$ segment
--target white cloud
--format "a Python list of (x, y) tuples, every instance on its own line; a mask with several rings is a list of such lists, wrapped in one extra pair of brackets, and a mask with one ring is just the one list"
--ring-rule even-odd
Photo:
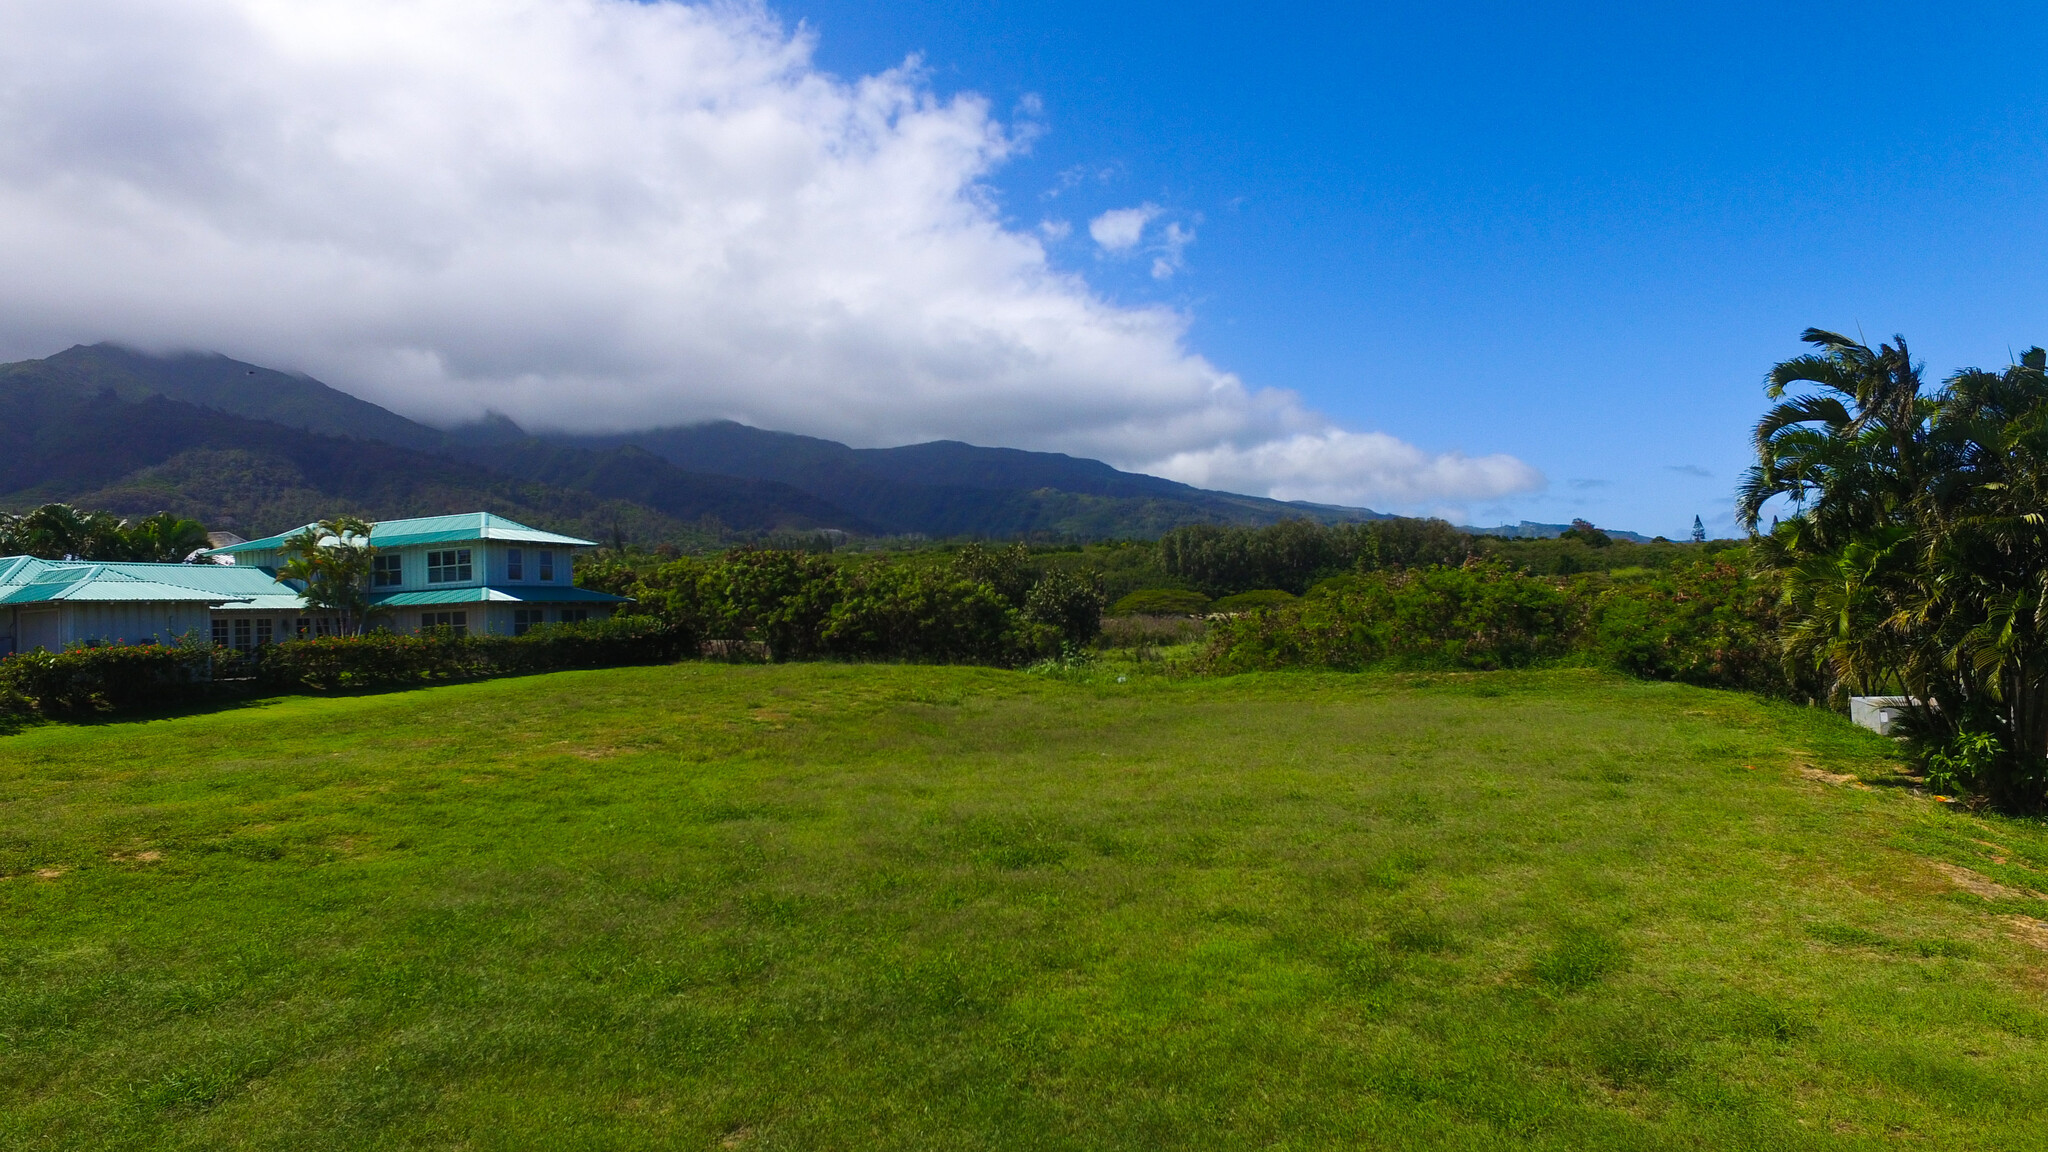
[[(1129, 467), (1176, 460), (1183, 476), (1241, 490), (1364, 494), (1425, 502), (1528, 484), (1529, 470), (1503, 458), (1431, 458), (1388, 437), (1337, 432), (1289, 393), (1252, 388), (1185, 347), (1186, 316), (1169, 308), (1117, 306), (1049, 264), (1040, 235), (1006, 226), (984, 181), (1035, 128), (1005, 129), (977, 96), (937, 97), (912, 63), (846, 83), (813, 66), (811, 41), (757, 7), (578, 0), (69, 0), (0, 6), (0, 356), (44, 355), (74, 342), (110, 339), (155, 349), (200, 348), (305, 372), (416, 417), (447, 422), (497, 408), (533, 428), (619, 429), (720, 417), (877, 445), (937, 437), (1092, 454)], [(1159, 209), (1148, 205), (1095, 219), (1095, 242), (1133, 252)], [(1156, 253), (1170, 275), (1192, 233), (1172, 224)]]
[(1157, 205), (1146, 203), (1136, 207), (1106, 211), (1091, 221), (1089, 227), (1090, 236), (1107, 252), (1122, 252), (1134, 248), (1141, 240), (1145, 226), (1160, 214), (1161, 210)]
[(1170, 278), (1184, 266), (1184, 249), (1196, 238), (1192, 228), (1184, 228), (1177, 222), (1169, 222), (1165, 227), (1160, 245), (1160, 254), (1154, 258), (1151, 274), (1155, 279), (1164, 280)]
[(1040, 221), (1039, 230), (1040, 234), (1048, 241), (1057, 242), (1065, 240), (1071, 235), (1072, 226), (1069, 221), (1062, 219), (1048, 219)]
[(1458, 505), (1542, 490), (1546, 480), (1536, 469), (1513, 457), (1499, 454), (1475, 458), (1455, 453), (1432, 455), (1389, 435), (1328, 429), (1297, 434), (1245, 447), (1222, 446), (1174, 454), (1151, 467), (1156, 474), (1200, 486), (1242, 491), (1260, 489), (1278, 499), (1403, 508)]

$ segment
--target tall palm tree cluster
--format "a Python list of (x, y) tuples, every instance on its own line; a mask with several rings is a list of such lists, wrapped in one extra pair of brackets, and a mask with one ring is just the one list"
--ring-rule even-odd
[[(2048, 352), (2033, 347), (2001, 372), (1963, 368), (1929, 392), (1902, 336), (1873, 349), (1837, 333), (1808, 329), (1802, 338), (1816, 350), (1774, 366), (1766, 380), (1773, 406), (1755, 428), (1756, 460), (1738, 494), (1737, 516), (1755, 538), (1758, 564), (1781, 578), (1786, 659), (1820, 674), (1835, 695), (1897, 694), (1911, 697), (1906, 727), (1936, 783), (1972, 788), (2008, 809), (2040, 809), (2048, 799)], [(1784, 513), (1759, 534), (1760, 521), (1774, 507)]]
[(25, 555), (54, 560), (184, 562), (209, 545), (206, 530), (199, 522), (162, 512), (133, 523), (105, 511), (82, 511), (65, 504), (51, 503), (21, 514), (0, 513), (0, 556)]

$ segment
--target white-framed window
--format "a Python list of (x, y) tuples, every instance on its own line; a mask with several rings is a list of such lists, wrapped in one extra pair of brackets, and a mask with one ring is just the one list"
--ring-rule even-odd
[(589, 615), (588, 610), (576, 609), (565, 609), (560, 611), (558, 619), (562, 623), (578, 623), (587, 622)]
[(429, 584), (467, 582), (471, 580), (473, 571), (470, 549), (456, 549), (444, 551), (430, 551), (427, 555), (427, 580)]
[(211, 637), (214, 648), (223, 648), (229, 646), (229, 624), (227, 620), (220, 618), (214, 618), (211, 622)]
[(253, 645), (252, 632), (252, 621), (246, 617), (239, 617), (233, 620), (233, 649), (239, 653), (246, 653), (250, 651)]
[(255, 642), (258, 647), (268, 646), (274, 642), (274, 621), (270, 618), (260, 618), (255, 623)]
[(545, 623), (545, 611), (541, 609), (514, 609), (513, 614), (513, 636), (525, 635), (535, 626)]
[(445, 612), (427, 612), (422, 614), (421, 626), (422, 630), (446, 629), (455, 636), (467, 636), (467, 623), (466, 612)]
[(539, 581), (544, 582), (553, 582), (555, 578), (554, 573), (555, 552), (544, 550), (538, 553)]
[(372, 581), (374, 587), (400, 587), (403, 581), (402, 553), (388, 553), (373, 556)]
[(507, 549), (507, 580), (516, 582), (524, 580), (524, 558), (523, 549)]

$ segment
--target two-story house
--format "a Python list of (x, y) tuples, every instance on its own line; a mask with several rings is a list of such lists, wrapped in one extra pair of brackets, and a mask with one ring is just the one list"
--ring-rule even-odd
[[(404, 634), (444, 627), (461, 634), (521, 635), (537, 624), (574, 622), (608, 617), (622, 598), (573, 586), (572, 555), (597, 546), (594, 542), (535, 529), (486, 512), (376, 522), (369, 538), (374, 549), (369, 625)], [(301, 610), (283, 614), (264, 607), (223, 604), (211, 612), (216, 641), (239, 649), (267, 638), (325, 634), (335, 625), (331, 619)], [(304, 528), (274, 536), (227, 545), (207, 552), (210, 559), (277, 573), (287, 541)]]

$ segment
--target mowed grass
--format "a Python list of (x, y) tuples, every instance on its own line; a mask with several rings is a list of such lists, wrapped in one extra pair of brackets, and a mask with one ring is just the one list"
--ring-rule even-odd
[(548, 675), (353, 699), (291, 698), (189, 718), (32, 729), (0, 740), (0, 1148), (47, 1148), (1129, 1148), (2028, 1148), (2048, 1141), (2048, 834), (2040, 824), (1971, 816), (1899, 787), (1889, 744), (1832, 716), (1728, 694), (1572, 672), (1462, 676), (1055, 679), (957, 667), (688, 665)]

